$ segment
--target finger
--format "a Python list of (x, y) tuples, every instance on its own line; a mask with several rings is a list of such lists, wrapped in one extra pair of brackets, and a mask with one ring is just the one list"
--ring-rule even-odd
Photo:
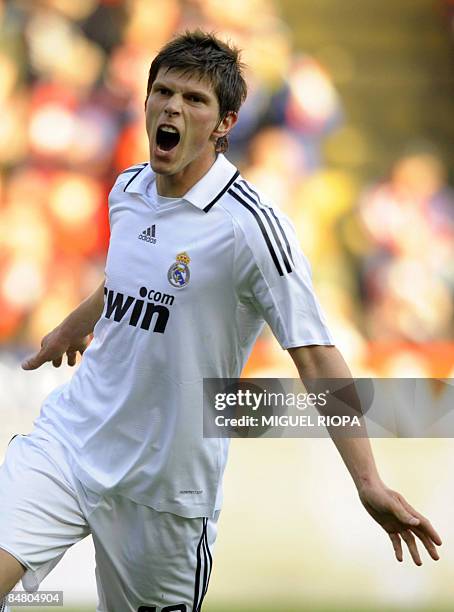
[(42, 365), (49, 360), (45, 350), (40, 350), (40, 351), (22, 363), (21, 366), (24, 370), (33, 370), (38, 368)]
[(439, 545), (443, 544), (441, 538), (428, 519), (416, 510), (408, 503), (406, 499), (401, 496), (399, 496), (400, 501), (404, 507), (412, 516), (417, 517), (419, 521), (418, 530), (425, 533), (435, 544)]
[(428, 537), (434, 543), (439, 546), (442, 544), (441, 538), (430, 522), (427, 518), (423, 516), (418, 514), (419, 519), (420, 523), (416, 528), (413, 528), (414, 531), (420, 538), (422, 534)]
[(53, 366), (57, 368), (61, 366), (63, 357), (58, 357), (60, 358), (53, 359), (52, 362)]
[(67, 361), (69, 366), (74, 366), (76, 363), (77, 353), (72, 351), (68, 351), (67, 354)]
[(421, 566), (422, 562), (419, 553), (414, 536), (411, 532), (407, 530), (403, 530), (400, 534), (403, 539), (407, 545), (409, 551), (414, 562), (417, 566)]
[(394, 550), (396, 558), (399, 562), (403, 562), (403, 554), (401, 541), (400, 536), (396, 533), (390, 533), (389, 536), (391, 540)]
[(414, 530), (414, 532), (421, 541), (426, 549), (428, 553), (433, 560), (439, 560), (439, 555), (437, 550), (434, 544), (430, 538), (426, 534), (422, 532), (418, 529)]

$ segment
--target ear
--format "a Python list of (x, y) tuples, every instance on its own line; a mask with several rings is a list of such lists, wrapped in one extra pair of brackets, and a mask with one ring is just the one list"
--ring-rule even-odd
[(219, 138), (226, 137), (236, 123), (238, 119), (238, 113), (232, 111), (228, 111), (224, 118), (220, 120), (214, 131), (212, 133), (212, 139), (216, 142)]

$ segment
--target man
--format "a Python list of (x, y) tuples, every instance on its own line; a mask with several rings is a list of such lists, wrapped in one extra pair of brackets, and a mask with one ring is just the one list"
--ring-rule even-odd
[[(111, 234), (105, 282), (42, 341), (42, 349), (22, 366), (33, 370), (49, 360), (58, 368), (65, 354), (71, 366), (87, 346), (87, 335), (95, 334), (72, 381), (54, 391), (45, 401), (32, 434), (13, 438), (0, 474), (0, 489), (9, 493), (0, 498), (0, 596), (8, 592), (21, 577), (26, 589), (35, 589), (68, 548), (91, 532), (95, 544), (100, 611), (199, 612), (208, 587), (217, 522), (222, 499), (220, 484), (227, 457), (227, 440), (202, 437), (202, 379), (238, 377), (265, 320), (269, 323), (282, 346), (289, 351), (303, 379), (349, 377), (349, 370), (333, 343), (312, 290), (310, 272), (288, 219), (268, 204), (221, 153), (247, 93), (237, 51), (208, 34), (198, 31), (184, 34), (166, 45), (151, 64), (146, 97), (146, 124), (151, 160), (120, 173), (108, 199)], [(380, 481), (367, 439), (336, 439), (336, 445), (357, 486), (362, 504), (391, 537), (397, 559), (402, 560), (401, 538), (405, 541), (416, 564), (421, 563), (414, 536), (418, 536), (433, 559), (439, 558), (435, 546), (442, 542), (428, 521)]]

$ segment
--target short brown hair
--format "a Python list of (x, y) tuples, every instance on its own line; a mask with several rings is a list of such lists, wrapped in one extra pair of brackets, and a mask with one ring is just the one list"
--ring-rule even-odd
[[(147, 86), (147, 99), (160, 68), (180, 71), (184, 74), (196, 74), (202, 79), (207, 79), (212, 85), (218, 100), (220, 113), (220, 121), (229, 112), (238, 112), (247, 95), (247, 86), (243, 75), (244, 67), (240, 60), (240, 52), (237, 48), (222, 41), (213, 33), (209, 33), (197, 29), (193, 31), (186, 31), (173, 39), (162, 48), (152, 62), (150, 67)], [(227, 140), (219, 139), (217, 149), (225, 150), (227, 146)]]

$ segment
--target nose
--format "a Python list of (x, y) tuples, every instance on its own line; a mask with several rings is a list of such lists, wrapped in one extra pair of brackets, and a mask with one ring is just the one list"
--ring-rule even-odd
[(169, 117), (174, 116), (179, 114), (181, 110), (181, 101), (178, 96), (174, 94), (167, 100), (167, 103), (164, 109), (165, 112)]

